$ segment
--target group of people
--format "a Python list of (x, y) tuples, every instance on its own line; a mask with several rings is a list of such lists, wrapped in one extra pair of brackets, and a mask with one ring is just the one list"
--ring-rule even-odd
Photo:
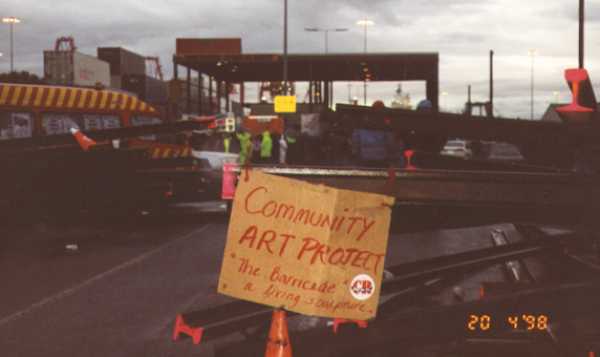
[(242, 165), (249, 164), (325, 165), (342, 167), (349, 166), (374, 167), (404, 167), (405, 163), (404, 152), (407, 146), (400, 133), (382, 130), (357, 128), (345, 125), (341, 122), (333, 122), (320, 136), (311, 136), (306, 133), (300, 134), (299, 128), (290, 127), (281, 132), (264, 130), (260, 135), (245, 128), (238, 128), (238, 132), (230, 133), (225, 133), (215, 138), (220, 138), (223, 152), (239, 154), (238, 163)]
[(297, 137), (289, 132), (279, 134), (266, 131), (259, 135), (253, 135), (245, 130), (235, 133), (223, 134), (223, 147), (225, 152), (239, 154), (238, 164), (301, 164), (345, 166), (382, 167), (403, 167), (405, 144), (399, 135), (388, 132), (356, 129), (349, 132), (341, 132), (331, 131), (322, 137), (317, 138), (305, 137)]
[(265, 130), (262, 134), (253, 136), (249, 131), (241, 131), (234, 134), (226, 134), (223, 141), (225, 152), (232, 152), (239, 153), (239, 163), (242, 165), (251, 163), (256, 164), (285, 164), (289, 162), (288, 150), (296, 145), (296, 138), (289, 133), (275, 134)]

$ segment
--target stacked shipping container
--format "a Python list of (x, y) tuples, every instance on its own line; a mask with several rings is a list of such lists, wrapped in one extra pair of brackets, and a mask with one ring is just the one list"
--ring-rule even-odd
[(146, 75), (146, 62), (145, 57), (120, 47), (99, 47), (97, 50), (98, 57), (110, 64), (111, 86), (114, 88), (122, 89), (136, 95), (141, 99), (157, 107), (162, 107), (166, 105), (168, 100), (168, 94), (167, 83)]
[(134, 74), (145, 74), (145, 59), (143, 56), (119, 47), (98, 47), (97, 52), (98, 58), (103, 60), (109, 63), (111, 75)]
[(100, 84), (107, 87), (110, 85), (110, 77), (109, 64), (94, 57), (74, 51), (44, 51), (44, 76), (47, 82), (51, 84), (73, 86), (84, 86), (91, 87)]
[(98, 47), (97, 52), (98, 58), (108, 62), (110, 66), (111, 86), (112, 88), (121, 89), (122, 85), (122, 76), (130, 74), (145, 75), (145, 58), (140, 55), (119, 47)]

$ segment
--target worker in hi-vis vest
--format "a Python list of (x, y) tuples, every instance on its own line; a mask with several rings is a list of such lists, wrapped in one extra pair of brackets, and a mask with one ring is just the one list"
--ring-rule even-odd
[(266, 163), (270, 162), (272, 155), (272, 149), (273, 145), (271, 136), (268, 130), (265, 130), (262, 135), (262, 140), (260, 146), (260, 160), (262, 163)]
[(249, 163), (251, 157), (252, 149), (252, 144), (251, 137), (250, 133), (244, 131), (236, 134), (240, 144), (239, 163), (242, 165)]

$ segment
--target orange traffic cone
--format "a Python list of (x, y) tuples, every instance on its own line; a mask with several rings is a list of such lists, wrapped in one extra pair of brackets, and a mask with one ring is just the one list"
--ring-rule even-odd
[(292, 351), (288, 333), (287, 322), (285, 312), (286, 311), (277, 309), (273, 311), (272, 321), (267, 342), (265, 357), (292, 357)]
[(83, 134), (80, 130), (75, 128), (71, 128), (70, 131), (77, 141), (82, 149), (85, 151), (88, 151), (90, 147), (96, 145), (96, 142)]

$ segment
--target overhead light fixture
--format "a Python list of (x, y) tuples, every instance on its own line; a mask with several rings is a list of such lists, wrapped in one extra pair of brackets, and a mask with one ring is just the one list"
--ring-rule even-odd
[(370, 26), (374, 25), (374, 22), (371, 20), (365, 19), (361, 19), (356, 22), (357, 25), (362, 26)]
[(22, 21), (18, 18), (14, 17), (4, 17), (3, 19), (2, 17), (2, 22), (5, 23), (19, 23)]

